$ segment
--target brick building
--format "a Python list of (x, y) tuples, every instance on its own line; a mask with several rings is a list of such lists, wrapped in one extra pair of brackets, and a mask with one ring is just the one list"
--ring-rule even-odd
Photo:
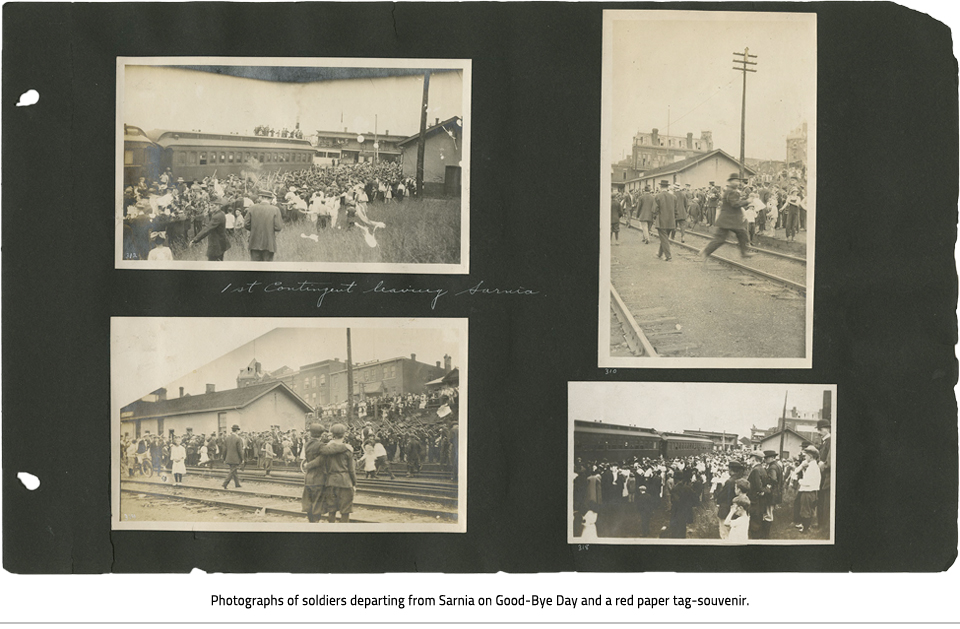
[(633, 137), (632, 152), (632, 168), (637, 171), (646, 171), (657, 168), (713, 150), (712, 131), (702, 131), (700, 138), (694, 138), (693, 133), (688, 133), (684, 136), (661, 135), (655, 127), (650, 133), (638, 133)]

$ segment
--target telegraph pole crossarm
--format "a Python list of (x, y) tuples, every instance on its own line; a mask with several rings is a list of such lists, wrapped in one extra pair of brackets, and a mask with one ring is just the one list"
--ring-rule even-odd
[(756, 59), (758, 55), (753, 55), (749, 54), (749, 48), (747, 46), (742, 53), (737, 52), (731, 53), (736, 57), (742, 58), (733, 60), (733, 64), (740, 64), (739, 67), (734, 67), (734, 71), (741, 71), (743, 75), (742, 107), (741, 112), (741, 132), (740, 155), (740, 175), (741, 181), (744, 177), (745, 171), (745, 117), (746, 95), (746, 80), (747, 72), (757, 72), (757, 70), (746, 67), (749, 65), (757, 65), (757, 62), (749, 61), (752, 58)]

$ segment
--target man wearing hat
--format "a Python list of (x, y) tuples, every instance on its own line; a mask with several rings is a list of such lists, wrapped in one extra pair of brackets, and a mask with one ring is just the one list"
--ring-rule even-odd
[(831, 422), (825, 419), (820, 419), (816, 425), (821, 437), (821, 445), (819, 449), (819, 466), (821, 473), (821, 483), (818, 495), (818, 525), (821, 530), (826, 530), (830, 525), (831, 503), (831, 475), (832, 453)]
[(670, 183), (663, 179), (660, 183), (661, 191), (655, 196), (654, 219), (660, 240), (660, 245), (657, 256), (671, 262), (670, 240), (676, 231), (677, 205), (677, 198), (669, 189)]
[(794, 473), (800, 475), (797, 499), (800, 503), (800, 511), (799, 515), (800, 523), (796, 525), (801, 533), (810, 531), (812, 518), (816, 515), (818, 493), (821, 482), (821, 476), (818, 463), (819, 453), (818, 449), (811, 445), (803, 449), (804, 460)]
[(716, 217), (716, 212), (720, 198), (719, 191), (714, 181), (709, 182), (709, 186), (705, 202), (705, 219), (708, 226), (712, 226), (714, 224)]
[(225, 252), (231, 246), (226, 234), (226, 219), (224, 213), (219, 205), (214, 205), (209, 209), (206, 221), (200, 232), (196, 234), (190, 242), (190, 244), (194, 244), (205, 238), (207, 239), (207, 257), (208, 261), (222, 261)]
[(748, 252), (746, 227), (742, 209), (749, 202), (741, 196), (740, 189), (739, 173), (733, 173), (728, 177), (727, 186), (721, 198), (721, 207), (720, 214), (716, 222), (717, 229), (713, 238), (700, 253), (704, 261), (717, 249), (725, 243), (728, 232), (732, 232), (736, 235), (742, 258), (752, 257), (752, 253)]
[(735, 490), (737, 481), (743, 479), (745, 475), (745, 466), (738, 461), (733, 460), (728, 463), (729, 477), (716, 493), (716, 500), (718, 507), (718, 517), (721, 523), (725, 520), (730, 511), (733, 500), (736, 494)]
[(324, 459), (320, 452), (322, 446), (326, 444), (329, 439), (329, 435), (321, 424), (314, 423), (309, 426), (310, 439), (304, 447), (303, 455), (304, 485), (302, 500), (302, 509), (307, 515), (308, 521), (312, 523), (320, 522), (323, 514), (322, 505), (322, 497), (324, 486), (325, 472)]
[(336, 522), (336, 512), (340, 512), (341, 516), (339, 522), (344, 523), (349, 522), (357, 482), (353, 449), (349, 444), (344, 443), (344, 439), (347, 429), (345, 425), (337, 423), (331, 427), (332, 440), (320, 448), (320, 453), (324, 461), (324, 485), (322, 503), (323, 512), (329, 514), (329, 522)]
[(782, 503), (782, 496), (784, 476), (784, 471), (775, 450), (765, 450), (763, 453), (766, 470), (769, 481), (772, 488), (772, 495), (771, 506), (774, 507)]
[(748, 494), (751, 502), (749, 511), (750, 517), (749, 539), (764, 539), (769, 537), (770, 526), (772, 522), (771, 496), (772, 490), (764, 463), (764, 453), (755, 450), (750, 452), (752, 466), (748, 476), (748, 480), (750, 487)]
[(677, 226), (680, 230), (681, 234), (681, 242), (685, 242), (685, 228), (688, 217), (688, 210), (689, 200), (681, 186), (676, 183), (673, 187), (673, 192), (677, 200), (677, 213), (676, 220)]
[(654, 219), (655, 203), (655, 198), (648, 184), (638, 199), (638, 219), (640, 223), (643, 235), (643, 240), (644, 244), (649, 244), (649, 233)]
[(279, 209), (271, 203), (274, 193), (265, 189), (260, 189), (258, 202), (249, 208), (245, 220), (244, 226), (250, 233), (248, 244), (252, 261), (273, 261), (276, 247), (276, 233), (282, 230), (282, 221)]
[(234, 481), (236, 489), (241, 487), (238, 475), (238, 469), (243, 462), (243, 442), (239, 435), (240, 427), (237, 425), (233, 425), (231, 434), (227, 435), (224, 440), (224, 462), (229, 466), (230, 471), (222, 485), (226, 490), (231, 479)]

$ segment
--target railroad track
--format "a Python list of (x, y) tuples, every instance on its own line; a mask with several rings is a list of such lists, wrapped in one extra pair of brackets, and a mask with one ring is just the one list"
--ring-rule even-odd
[[(435, 502), (449, 506), (457, 507), (458, 502), (458, 486), (451, 483), (405, 481), (401, 479), (393, 480), (373, 480), (358, 478), (357, 495), (366, 494)], [(291, 486), (303, 486), (303, 475), (295, 472), (287, 472), (266, 476), (261, 472), (239, 472), (242, 481), (250, 481)], [(221, 479), (225, 477), (226, 472), (192, 467), (187, 469), (190, 474), (206, 477)]]
[[(196, 485), (182, 485), (177, 487), (158, 481), (130, 480), (121, 480), (121, 493), (136, 494), (189, 503), (198, 503), (244, 511), (287, 516), (302, 520), (305, 516), (301, 508), (301, 497), (240, 488), (229, 489), (225, 490), (219, 487), (212, 488)], [(414, 507), (367, 502), (355, 499), (356, 517), (351, 516), (351, 521), (374, 523), (382, 521), (387, 517), (398, 514), (419, 516), (433, 519), (456, 520), (458, 515), (456, 510)]]
[[(713, 253), (709, 258), (718, 261), (754, 276), (760, 277), (773, 282), (777, 285), (805, 295), (806, 291), (805, 283), (784, 277), (780, 274), (765, 270)], [(806, 277), (806, 260), (767, 250), (759, 250), (763, 254), (771, 254), (771, 258), (775, 257), (779, 261), (785, 258), (791, 262), (782, 264), (802, 264), (802, 269), (789, 270), (788, 267), (780, 266), (781, 272), (788, 271), (795, 276)], [(680, 242), (674, 238), (670, 241), (677, 246), (694, 252), (698, 252), (703, 248)], [(709, 239), (713, 237), (696, 232), (687, 231), (688, 235), (692, 234), (699, 237)], [(629, 221), (628, 226), (634, 229), (638, 229)]]

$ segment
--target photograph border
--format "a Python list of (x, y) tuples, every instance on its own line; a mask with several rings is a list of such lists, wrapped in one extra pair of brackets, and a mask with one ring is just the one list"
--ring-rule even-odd
[(837, 444), (836, 418), (839, 414), (838, 384), (796, 383), (725, 382), (608, 381), (569, 381), (567, 385), (568, 406), (567, 429), (567, 479), (566, 532), (568, 545), (585, 545), (584, 539), (574, 536), (573, 507), (573, 474), (575, 458), (574, 447), (574, 417), (569, 413), (570, 399), (573, 394), (572, 385), (601, 385), (633, 387), (647, 385), (706, 385), (711, 384), (733, 386), (755, 386), (753, 385), (820, 387), (831, 391), (834, 410), (831, 429), (831, 452), (833, 457), (831, 467), (831, 510), (830, 537), (825, 540), (816, 539), (802, 540), (779, 540), (775, 539), (751, 540), (746, 544), (737, 543), (719, 539), (662, 539), (657, 537), (649, 538), (599, 538), (585, 543), (607, 546), (689, 546), (733, 547), (768, 546), (834, 546), (836, 542), (836, 514), (837, 466), (836, 462)]
[[(111, 500), (110, 529), (117, 531), (161, 531), (268, 532), (272, 533), (303, 532), (324, 534), (341, 533), (467, 533), (467, 463), (469, 448), (467, 412), (469, 380), (468, 367), (468, 318), (381, 318), (359, 317), (348, 318), (220, 317), (110, 317), (111, 367), (110, 371), (111, 393), (110, 441), (111, 445)], [(226, 320), (245, 319), (275, 324), (275, 328), (369, 329), (379, 328), (453, 329), (459, 333), (460, 356), (458, 368), (460, 373), (459, 404), (458, 422), (460, 426), (457, 495), (457, 522), (432, 524), (338, 523), (331, 526), (313, 524), (306, 521), (286, 524), (218, 522), (208, 523), (171, 521), (140, 522), (123, 519), (120, 504), (120, 478), (121, 408), (130, 402), (118, 399), (114, 384), (121, 376), (113, 366), (114, 356), (117, 351), (114, 321), (122, 320), (160, 321), (170, 319), (219, 319)]]
[[(114, 258), (115, 268), (136, 270), (247, 271), (316, 272), (414, 274), (469, 274), (470, 196), (470, 182), (472, 79), (472, 59), (462, 59), (314, 57), (228, 57), (206, 56), (163, 56), (135, 57), (117, 56), (116, 63), (115, 189), (115, 247)], [(460, 236), (460, 262), (452, 264), (412, 263), (365, 263), (273, 261), (267, 264), (250, 261), (225, 261), (213, 263), (205, 261), (148, 261), (123, 259), (123, 230), (120, 215), (123, 200), (124, 118), (125, 65), (179, 66), (184, 65), (319, 67), (458, 69), (462, 72), (462, 106), (463, 134), (461, 155)]]
[[(812, 201), (815, 211), (807, 215), (807, 256), (805, 308), (805, 356), (797, 358), (729, 357), (610, 357), (611, 268), (611, 245), (609, 236), (611, 188), (611, 147), (613, 84), (612, 86), (613, 22), (623, 20), (690, 21), (721, 20), (742, 20), (746, 16), (762, 15), (771, 20), (788, 20), (803, 16), (817, 24), (817, 12), (717, 11), (673, 10), (605, 10), (603, 15), (602, 54), (600, 194), (599, 230), (600, 238), (598, 314), (598, 368), (765, 368), (794, 368), (811, 369), (813, 365), (813, 335), (814, 317), (816, 206), (817, 162), (817, 125), (816, 106), (808, 120), (808, 177), (807, 198)], [(816, 29), (814, 29), (814, 46), (818, 47)], [(818, 100), (818, 94), (813, 94), (814, 102)]]

